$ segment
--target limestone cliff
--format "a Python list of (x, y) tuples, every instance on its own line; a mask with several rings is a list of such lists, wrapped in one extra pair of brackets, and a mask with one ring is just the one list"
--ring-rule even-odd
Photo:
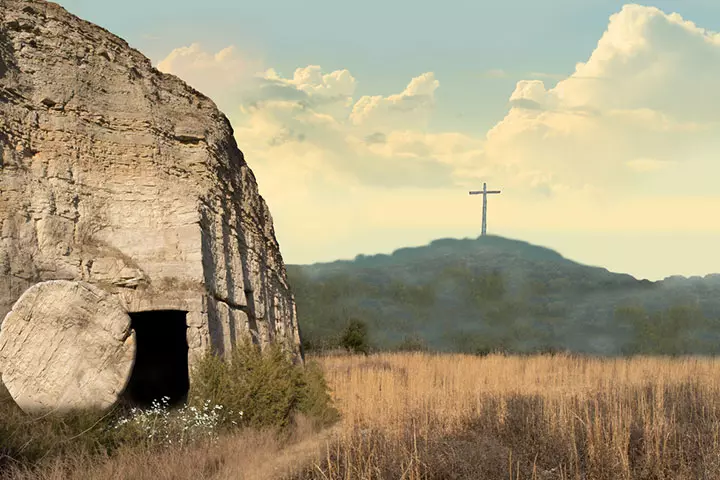
[(282, 342), (301, 359), (296, 310), (268, 208), (258, 191), (255, 179), (237, 146), (229, 122), (212, 101), (177, 78), (155, 70), (147, 58), (104, 29), (73, 16), (57, 5), (43, 0), (0, 0), (0, 281), (0, 320), (28, 287), (40, 281), (58, 279), (81, 280), (98, 286), (118, 297), (128, 311), (171, 309), (187, 311), (190, 356), (211, 346), (221, 353), (232, 349), (238, 339), (254, 330), (259, 343)]

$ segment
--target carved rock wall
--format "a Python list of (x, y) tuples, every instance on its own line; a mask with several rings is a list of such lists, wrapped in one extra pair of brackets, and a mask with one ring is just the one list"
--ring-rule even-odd
[(258, 191), (255, 179), (237, 146), (229, 122), (212, 101), (173, 76), (156, 71), (147, 58), (104, 29), (74, 17), (56, 4), (39, 0), (0, 0), (0, 320), (29, 286), (41, 281), (59, 279), (87, 281), (117, 296), (128, 311), (179, 309), (188, 311), (188, 339), (192, 359), (209, 347), (225, 353), (252, 330), (262, 345), (280, 341), (301, 360), (296, 310), (268, 208)]

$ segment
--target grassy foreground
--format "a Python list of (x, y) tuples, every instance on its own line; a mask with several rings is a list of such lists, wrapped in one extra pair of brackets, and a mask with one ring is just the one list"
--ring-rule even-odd
[[(479, 356), (410, 353), (363, 356), (328, 356), (312, 359), (319, 363), (342, 419), (334, 426), (319, 432), (311, 419), (295, 414), (286, 435), (277, 435), (277, 431), (250, 424), (221, 433), (217, 438), (161, 448), (131, 443), (100, 454), (82, 447), (34, 463), (34, 468), (5, 468), (14, 478), (201, 479), (460, 479), (582, 479), (586, 480), (635, 479), (720, 479), (720, 359), (692, 357), (645, 357), (606, 359), (558, 355), (530, 356)], [(268, 381), (273, 381), (266, 371), (261, 375)]]
[(524, 356), (491, 356), (435, 355), (416, 353), (357, 357), (325, 357), (320, 360), (343, 417), (341, 437), (296, 479), (613, 479), (720, 479), (720, 361), (716, 359), (643, 357), (607, 359), (575, 357), (570, 355)]
[(272, 478), (292, 471), (299, 458), (308, 458), (313, 448), (329, 431), (319, 432), (337, 422), (338, 412), (333, 408), (321, 368), (314, 361), (298, 366), (276, 345), (262, 352), (248, 341), (233, 352), (226, 362), (211, 354), (206, 355), (192, 371), (192, 385), (186, 405), (172, 408), (162, 398), (150, 408), (141, 409), (118, 405), (108, 412), (85, 411), (29, 415), (20, 410), (4, 387), (0, 388), (0, 479), (178, 479), (212, 479)]

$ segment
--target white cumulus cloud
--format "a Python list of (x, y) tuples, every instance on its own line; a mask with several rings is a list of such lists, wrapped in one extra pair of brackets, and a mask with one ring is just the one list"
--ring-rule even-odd
[(434, 72), (428, 72), (412, 79), (403, 92), (385, 97), (380, 95), (361, 97), (353, 107), (350, 119), (354, 125), (366, 130), (380, 131), (385, 132), (400, 128), (426, 128), (434, 103), (434, 92), (439, 86), (439, 81), (435, 79)]
[[(720, 37), (674, 14), (667, 14), (655, 8), (629, 5), (610, 17), (607, 29), (588, 58), (576, 64), (574, 72), (549, 89), (536, 73), (518, 82), (509, 99), (509, 110), (489, 131), (472, 134), (428, 129), (440, 83), (434, 72), (424, 72), (392, 91), (357, 97), (357, 79), (346, 69), (326, 71), (316, 64), (298, 68), (289, 76), (272, 69), (252, 68), (235, 49), (209, 54), (196, 45), (175, 50), (160, 66), (181, 76), (201, 91), (212, 91), (225, 71), (246, 89), (221, 105), (233, 122), (237, 139), (256, 175), (277, 220), (302, 231), (309, 214), (319, 230), (307, 230), (308, 241), (317, 241), (317, 233), (344, 212), (356, 221), (337, 223), (344, 235), (352, 236), (379, 223), (375, 217), (385, 213), (389, 228), (442, 225), (449, 229), (467, 224), (468, 215), (476, 214), (476, 202), (468, 202), (466, 189), (476, 189), (484, 183), (504, 191), (500, 198), (493, 198), (493, 225), (497, 228), (560, 228), (564, 225), (596, 229), (668, 228), (667, 205), (685, 205), (698, 215), (672, 217), (684, 228), (707, 229), (719, 202), (713, 179), (720, 177), (720, 86)], [(642, 189), (646, 201), (633, 200), (632, 208), (625, 208), (629, 198)], [(670, 189), (677, 196), (687, 195), (686, 202), (666, 200)], [(390, 201), (406, 195), (410, 199), (391, 206)], [(328, 248), (340, 237), (327, 234)]]
[(635, 188), (640, 180), (628, 170), (650, 172), (683, 167), (694, 162), (706, 162), (720, 149), (720, 89), (716, 80), (720, 77), (720, 35), (702, 29), (674, 14), (666, 14), (656, 8), (627, 4), (620, 12), (611, 16), (607, 30), (586, 62), (578, 63), (574, 73), (549, 90), (540, 79), (520, 81), (510, 98), (511, 111), (488, 133), (485, 151), (489, 158), (511, 164), (518, 173), (515, 182), (523, 175), (540, 180), (535, 185), (543, 185), (550, 193), (591, 184), (601, 188)]
[(262, 61), (243, 54), (233, 45), (228, 46), (214, 53), (205, 51), (199, 43), (192, 43), (191, 45), (177, 48), (173, 50), (162, 60), (157, 65), (158, 70), (178, 76), (191, 86), (219, 102), (228, 102), (237, 101), (238, 97), (249, 88), (255, 87), (251, 80), (262, 68)]

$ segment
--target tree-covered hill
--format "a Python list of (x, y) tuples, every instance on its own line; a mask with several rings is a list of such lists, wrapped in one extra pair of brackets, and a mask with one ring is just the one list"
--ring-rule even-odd
[(651, 282), (570, 261), (553, 250), (497, 236), (487, 236), (476, 239), (442, 239), (422, 247), (400, 249), (389, 255), (359, 256), (354, 260), (308, 265), (288, 265), (288, 275), (296, 297), (301, 330), (306, 349), (330, 348), (338, 345), (350, 322), (365, 323), (372, 346), (383, 349), (422, 346), (441, 351), (480, 352), (497, 349), (522, 352), (553, 349), (563, 349), (596, 354), (647, 353), (720, 353), (720, 274), (694, 278), (671, 277), (659, 282)]

